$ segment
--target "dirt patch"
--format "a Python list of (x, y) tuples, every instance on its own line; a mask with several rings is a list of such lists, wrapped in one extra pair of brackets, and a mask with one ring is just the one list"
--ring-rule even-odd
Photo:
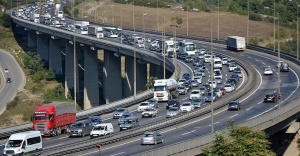
[[(218, 14), (215, 12), (210, 13), (204, 12), (188, 12), (188, 13), (177, 8), (160, 9), (144, 7), (137, 6), (133, 7), (132, 5), (128, 4), (119, 4), (106, 1), (97, 2), (93, 1), (89, 1), (78, 6), (80, 12), (78, 16), (84, 19), (92, 21), (109, 23), (118, 26), (126, 26), (133, 27), (133, 11), (134, 9), (135, 24), (136, 28), (140, 28), (143, 29), (143, 17), (144, 17), (144, 25), (145, 29), (161, 30), (164, 26), (167, 32), (172, 32), (173, 28), (169, 26), (172, 24), (169, 20), (173, 17), (178, 16), (182, 18), (183, 22), (177, 32), (181, 34), (185, 34), (192, 35), (210, 37), (211, 27), (211, 23), (210, 21), (212, 17), (213, 33), (213, 37), (216, 38), (218, 37)], [(221, 39), (225, 39), (227, 36), (232, 35), (246, 36), (247, 30), (247, 16), (244, 16), (228, 13), (223, 12), (219, 14), (219, 35)], [(265, 22), (250, 21), (249, 26), (249, 37), (252, 38), (253, 37), (268, 38), (272, 37), (273, 33), (273, 24)], [(143, 16), (144, 12), (148, 15)], [(157, 11), (158, 13), (158, 22), (157, 19)], [(93, 11), (97, 9), (97, 12)]]

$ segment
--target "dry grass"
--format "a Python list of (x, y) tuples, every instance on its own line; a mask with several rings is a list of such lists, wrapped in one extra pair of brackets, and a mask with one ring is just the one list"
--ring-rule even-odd
[[(170, 19), (173, 17), (178, 16), (183, 19), (183, 24), (181, 24), (181, 28), (177, 30), (178, 33), (185, 34), (187, 33), (187, 15), (188, 17), (188, 34), (192, 35), (210, 37), (211, 27), (211, 18), (212, 16), (213, 33), (213, 37), (216, 38), (218, 37), (218, 13), (211, 13), (211, 14), (204, 12), (189, 12), (188, 14), (178, 8), (163, 9), (159, 8), (159, 12), (158, 27), (157, 24), (157, 9), (155, 8), (140, 7), (138, 6), (133, 7), (132, 5), (126, 4), (119, 4), (113, 3), (109, 1), (102, 1), (95, 4), (95, 1), (88, 0), (78, 6), (80, 12), (79, 15), (81, 18), (85, 16), (88, 20), (94, 21), (95, 19), (94, 15), (95, 15), (94, 9), (97, 8), (97, 16), (96, 21), (108, 23), (120, 26), (122, 25), (132, 27), (133, 25), (133, 10), (134, 8), (135, 20), (135, 27), (143, 29), (143, 13), (147, 13), (147, 16), (144, 17), (145, 29), (157, 30), (161, 30), (165, 26), (166, 31), (170, 32), (172, 31)], [(225, 39), (227, 36), (232, 35), (246, 36), (247, 28), (247, 17), (229, 13), (220, 13), (219, 18), (220, 27), (219, 25), (220, 34), (219, 35), (221, 39)], [(249, 26), (249, 38), (256, 37), (266, 39), (272, 37), (273, 33), (273, 24), (265, 22), (250, 21)]]

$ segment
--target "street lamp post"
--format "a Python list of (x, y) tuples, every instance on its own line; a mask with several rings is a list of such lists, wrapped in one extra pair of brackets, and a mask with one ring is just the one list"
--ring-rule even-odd
[(211, 68), (210, 78), (211, 84), (210, 83), (211, 87), (210, 85), (211, 90), (210, 88), (211, 100), (211, 133), (215, 132), (214, 131), (214, 113), (213, 102), (214, 104), (213, 97), (213, 75), (214, 77), (213, 70), (213, 38), (212, 23), (213, 23), (212, 20), (212, 15), (210, 12), (210, 16), (211, 32), (211, 60), (210, 58)]
[(157, 18), (157, 32), (159, 29), (159, 23), (158, 19), (159, 21), (158, 16), (158, 0), (157, 1), (157, 6), (156, 10)]
[[(280, 74), (281, 76), (280, 71), (280, 67), (278, 67), (278, 93), (277, 97), (278, 95), (277, 99), (281, 94), (281, 83)], [(279, 36), (280, 38), (279, 33), (279, 13), (277, 14), (278, 16), (278, 65), (280, 62), (280, 43), (279, 38), (280, 40)], [(278, 101), (278, 107), (280, 110), (281, 104), (281, 98), (279, 98)]]
[(147, 14), (148, 13), (144, 13), (143, 16), (143, 30), (144, 42), (143, 40), (144, 44), (144, 51), (145, 49), (145, 39), (146, 41), (145, 36), (145, 29), (144, 18)]
[(299, 60), (299, 25), (298, 16), (298, 12), (300, 5), (297, 5), (297, 32), (296, 30), (297, 36), (297, 60)]
[[(136, 98), (136, 44), (134, 40), (134, 98)], [(134, 0), (133, 1), (132, 6), (133, 4), (133, 22), (134, 34), (135, 32), (135, 15), (134, 4)]]
[(186, 8), (187, 16), (187, 34), (186, 34), (188, 37), (188, 32), (189, 22), (188, 17), (189, 19), (188, 14), (188, 7)]
[(275, 42), (276, 38), (275, 33), (276, 33), (275, 26), (275, 20), (276, 22), (275, 15), (275, 1), (274, 3), (273, 6), (274, 4), (274, 9), (272, 9), (269, 7), (265, 6), (264, 9), (268, 9), (273, 10), (274, 26), (274, 43), (273, 50), (275, 53), (276, 47), (276, 40)]
[(249, 39), (249, 26), (250, 18), (249, 20), (250, 16), (250, 5), (249, 0), (247, 1), (247, 5), (248, 9), (247, 8), (248, 12), (247, 10), (248, 14), (247, 25), (247, 31), (246, 44), (248, 47)]
[(218, 41), (219, 39), (219, 17), (220, 9), (219, 11), (220, 5), (219, 0), (218, 1)]

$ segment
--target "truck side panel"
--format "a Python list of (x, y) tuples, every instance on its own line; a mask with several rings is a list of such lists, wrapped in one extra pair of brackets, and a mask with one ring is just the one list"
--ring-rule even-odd
[(56, 126), (54, 127), (63, 127), (68, 125), (74, 122), (76, 122), (76, 113), (64, 113), (66, 114), (57, 115), (56, 120)]

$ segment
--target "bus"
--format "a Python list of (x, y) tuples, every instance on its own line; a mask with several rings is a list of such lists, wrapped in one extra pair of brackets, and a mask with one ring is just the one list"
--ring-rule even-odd
[(113, 27), (103, 27), (103, 33), (105, 37), (116, 38), (118, 37), (118, 32), (117, 28)]
[(188, 53), (188, 55), (195, 55), (196, 49), (196, 45), (192, 42), (187, 41), (183, 40), (184, 41), (180, 41), (179, 44), (179, 49), (180, 53)]
[(75, 27), (75, 33), (82, 34), (83, 34), (87, 35), (88, 33), (88, 26), (84, 26), (79, 24), (76, 24)]

